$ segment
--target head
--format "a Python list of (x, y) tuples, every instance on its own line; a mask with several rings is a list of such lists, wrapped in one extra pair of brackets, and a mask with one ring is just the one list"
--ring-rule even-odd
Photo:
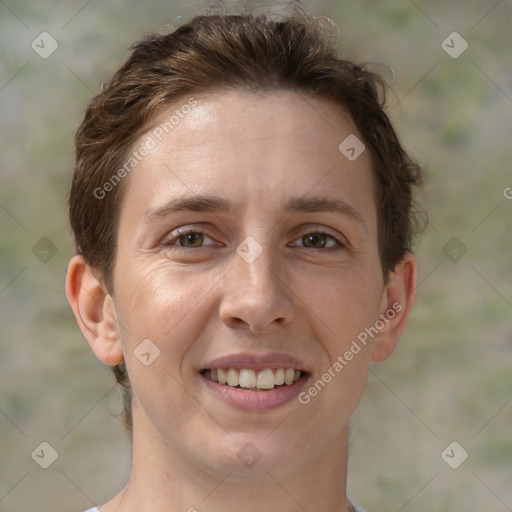
[[(319, 430), (339, 401), (339, 412), (329, 432), (341, 430), (360, 400), (370, 361), (380, 362), (390, 355), (404, 328), (415, 296), (415, 260), (411, 251), (416, 231), (413, 191), (422, 181), (421, 171), (403, 149), (385, 110), (385, 86), (380, 77), (338, 55), (335, 38), (319, 20), (299, 8), (289, 19), (275, 20), (265, 15), (200, 15), (171, 33), (150, 35), (134, 45), (127, 60), (89, 104), (76, 137), (76, 165), (69, 200), (70, 220), (76, 247), (67, 280), (67, 293), (81, 328), (99, 359), (110, 365), (125, 390), (125, 421), (131, 429), (133, 416), (164, 436), (204, 435), (203, 428), (237, 451), (236, 444), (225, 432), (252, 436), (268, 449), (257, 430), (269, 431), (264, 415), (250, 424), (230, 408), (213, 422), (198, 376), (210, 370), (201, 366), (225, 354), (270, 351), (290, 354), (299, 359), (309, 381), (296, 415), (313, 419), (291, 440), (300, 446), (304, 436)], [(307, 391), (326, 371), (332, 376), (324, 390)], [(170, 203), (186, 199), (179, 210)], [(140, 350), (146, 354), (148, 365), (141, 363)], [(166, 402), (173, 411), (161, 412)], [(342, 369), (332, 368), (337, 359)], [(163, 396), (152, 403), (150, 396)]]

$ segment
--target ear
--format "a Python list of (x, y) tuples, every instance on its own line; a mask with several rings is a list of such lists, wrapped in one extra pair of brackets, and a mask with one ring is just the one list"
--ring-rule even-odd
[(413, 253), (408, 251), (401, 262), (396, 266), (393, 272), (391, 272), (389, 281), (384, 291), (380, 307), (380, 319), (384, 326), (375, 337), (371, 357), (372, 362), (382, 362), (391, 355), (406, 326), (411, 309), (415, 301), (416, 295), (416, 284), (417, 268), (416, 259)]
[(98, 359), (109, 365), (116, 365), (124, 360), (119, 333), (119, 329), (112, 296), (108, 293), (104, 285), (81, 255), (75, 255), (69, 262), (66, 280), (66, 294), (78, 324), (81, 330)]

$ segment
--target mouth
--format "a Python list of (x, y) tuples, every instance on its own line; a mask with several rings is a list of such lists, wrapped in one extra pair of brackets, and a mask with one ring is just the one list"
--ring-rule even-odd
[(239, 353), (219, 357), (206, 363), (199, 371), (199, 375), (207, 393), (214, 398), (239, 410), (259, 412), (278, 408), (290, 402), (297, 397), (312, 375), (312, 369), (301, 361), (287, 354), (272, 352), (266, 353)]
[(200, 373), (205, 379), (215, 383), (237, 389), (241, 389), (246, 391), (263, 392), (278, 388), (292, 386), (293, 384), (309, 375), (307, 371), (291, 368), (283, 368), (264, 368), (260, 370), (256, 370), (251, 368), (213, 368), (203, 369)]

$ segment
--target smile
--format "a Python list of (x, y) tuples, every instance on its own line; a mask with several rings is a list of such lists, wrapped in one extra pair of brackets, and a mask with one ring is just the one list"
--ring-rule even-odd
[(299, 395), (312, 375), (313, 369), (306, 362), (289, 354), (276, 352), (246, 352), (240, 353), (225, 354), (211, 360), (203, 362), (198, 371), (202, 384), (209, 395), (236, 409), (247, 411), (261, 411), (274, 409), (291, 402)]
[(267, 368), (258, 371), (253, 369), (239, 368), (215, 368), (213, 369), (206, 369), (201, 372), (204, 377), (210, 381), (235, 388), (242, 388), (251, 391), (262, 391), (271, 390), (276, 387), (285, 386), (290, 386), (299, 380), (306, 372), (291, 368), (279, 368), (275, 369)]

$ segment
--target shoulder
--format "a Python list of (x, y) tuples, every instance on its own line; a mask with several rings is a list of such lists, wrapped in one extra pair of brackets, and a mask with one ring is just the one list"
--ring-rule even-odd
[[(351, 503), (351, 505), (353, 509), (354, 512), (366, 512), (356, 504), (355, 503)], [(95, 507), (84, 511), (87, 512), (100, 512), (100, 511), (99, 507)]]

